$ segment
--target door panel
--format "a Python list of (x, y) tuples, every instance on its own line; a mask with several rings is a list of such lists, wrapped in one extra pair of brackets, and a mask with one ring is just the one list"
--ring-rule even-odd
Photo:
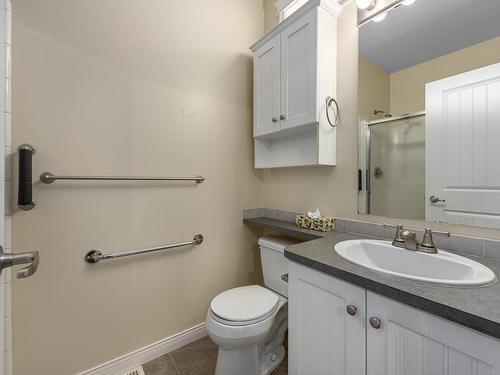
[[(289, 266), (289, 373), (295, 375), (365, 375), (365, 294), (363, 289), (292, 262)], [(347, 305), (353, 305), (357, 307), (357, 312), (353, 317), (346, 312)]]
[(480, 334), (459, 325), (452, 323), (378, 295), (367, 291), (367, 318), (376, 317), (381, 320), (381, 326), (378, 330), (367, 324), (367, 375), (500, 375), (500, 360), (498, 356), (500, 349), (500, 341)]
[[(426, 104), (427, 118), (426, 141), (426, 220), (441, 221), (456, 224), (476, 225), (497, 228), (500, 220), (500, 63), (431, 83), (426, 86)], [(434, 195), (444, 201), (434, 203), (430, 202), (429, 198)]]
[(280, 37), (278, 35), (258, 50), (255, 54), (254, 83), (255, 81), (254, 94), (254, 136), (259, 136), (279, 131), (280, 95)]
[[(11, 13), (3, 5), (0, 9), (0, 27), (4, 28), (2, 35), (7, 38), (0, 40), (0, 72), (1, 76), (0, 81), (0, 147), (2, 160), (0, 168), (0, 202), (0, 245), (9, 253), (11, 244), (6, 242), (6, 220), (11, 220), (5, 214), (11, 215), (7, 211), (9, 200), (5, 198), (5, 189), (10, 187), (10, 176), (6, 176), (5, 165), (10, 162), (10, 157), (4, 162), (11, 149), (4, 146), (10, 146), (10, 138), (9, 132), (5, 132), (7, 115), (11, 110), (7, 104), (10, 100), (5, 96), (10, 95), (10, 90), (7, 89), (7, 81), (5, 77), (9, 77), (10, 73), (7, 69), (8, 49), (10, 49), (11, 41), (7, 36), (11, 35), (10, 22)], [(10, 269), (4, 269), (0, 275), (0, 313), (2, 318), (0, 321), (0, 375), (9, 375), (12, 373), (11, 368), (11, 363), (12, 355), (10, 337), (13, 336), (4, 334), (12, 329), (10, 326), (12, 318), (9, 304), (4, 303), (9, 300), (6, 296), (11, 287), (10, 282)], [(7, 3), (10, 9), (10, 1)], [(11, 195), (7, 193), (7, 198)]]
[(316, 75), (317, 69), (316, 22), (316, 11), (314, 10), (302, 17), (283, 31), (281, 35), (281, 110), (280, 115), (285, 116), (281, 120), (281, 129), (295, 127), (316, 122), (318, 121), (316, 111)]

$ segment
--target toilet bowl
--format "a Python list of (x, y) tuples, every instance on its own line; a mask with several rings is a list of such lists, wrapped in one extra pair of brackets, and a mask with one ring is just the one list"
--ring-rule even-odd
[(281, 277), (288, 272), (287, 261), (284, 257), (284, 247), (297, 242), (276, 237), (264, 237), (259, 240), (265, 288), (258, 285), (250, 285), (232, 289), (222, 292), (213, 299), (207, 314), (206, 324), (209, 336), (218, 346), (218, 355), (215, 375), (268, 375), (281, 364), (285, 356), (285, 351), (283, 343), (288, 324), (287, 298), (288, 292), (287, 284)]

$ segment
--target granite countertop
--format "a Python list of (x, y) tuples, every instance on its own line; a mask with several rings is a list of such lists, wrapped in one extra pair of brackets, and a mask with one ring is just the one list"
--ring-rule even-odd
[[(342, 241), (369, 237), (341, 232), (329, 232), (325, 237), (293, 245), (286, 248), (285, 255), (288, 259), (339, 278), (379, 294), (438, 316), (471, 328), (486, 334), (500, 339), (500, 281), (484, 287), (468, 288), (448, 287), (422, 283), (385, 275), (351, 263), (339, 256), (334, 249), (335, 244)], [(500, 262), (472, 256), (465, 256), (489, 267), (499, 278), (500, 274)]]
[(321, 238), (328, 236), (332, 232), (321, 232), (303, 228), (298, 227), (294, 222), (289, 222), (282, 220), (272, 218), (264, 217), (256, 217), (254, 218), (247, 218), (243, 219), (244, 223), (256, 226), (262, 228), (277, 231), (284, 234), (294, 237), (294, 238), (307, 241), (310, 240)]

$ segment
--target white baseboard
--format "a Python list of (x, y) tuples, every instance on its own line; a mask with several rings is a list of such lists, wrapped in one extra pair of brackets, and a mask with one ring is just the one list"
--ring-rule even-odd
[(144, 347), (124, 355), (91, 369), (82, 372), (77, 375), (121, 375), (126, 371), (134, 367), (145, 363), (199, 339), (207, 335), (205, 322), (198, 325)]

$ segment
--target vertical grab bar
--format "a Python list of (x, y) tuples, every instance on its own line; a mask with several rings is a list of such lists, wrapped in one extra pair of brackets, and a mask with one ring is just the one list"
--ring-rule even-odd
[(21, 209), (26, 210), (30, 210), (35, 207), (35, 202), (32, 195), (32, 155), (36, 152), (35, 148), (31, 145), (27, 144), (23, 144), (18, 148), (19, 158), (19, 173), (18, 196), (18, 205)]

